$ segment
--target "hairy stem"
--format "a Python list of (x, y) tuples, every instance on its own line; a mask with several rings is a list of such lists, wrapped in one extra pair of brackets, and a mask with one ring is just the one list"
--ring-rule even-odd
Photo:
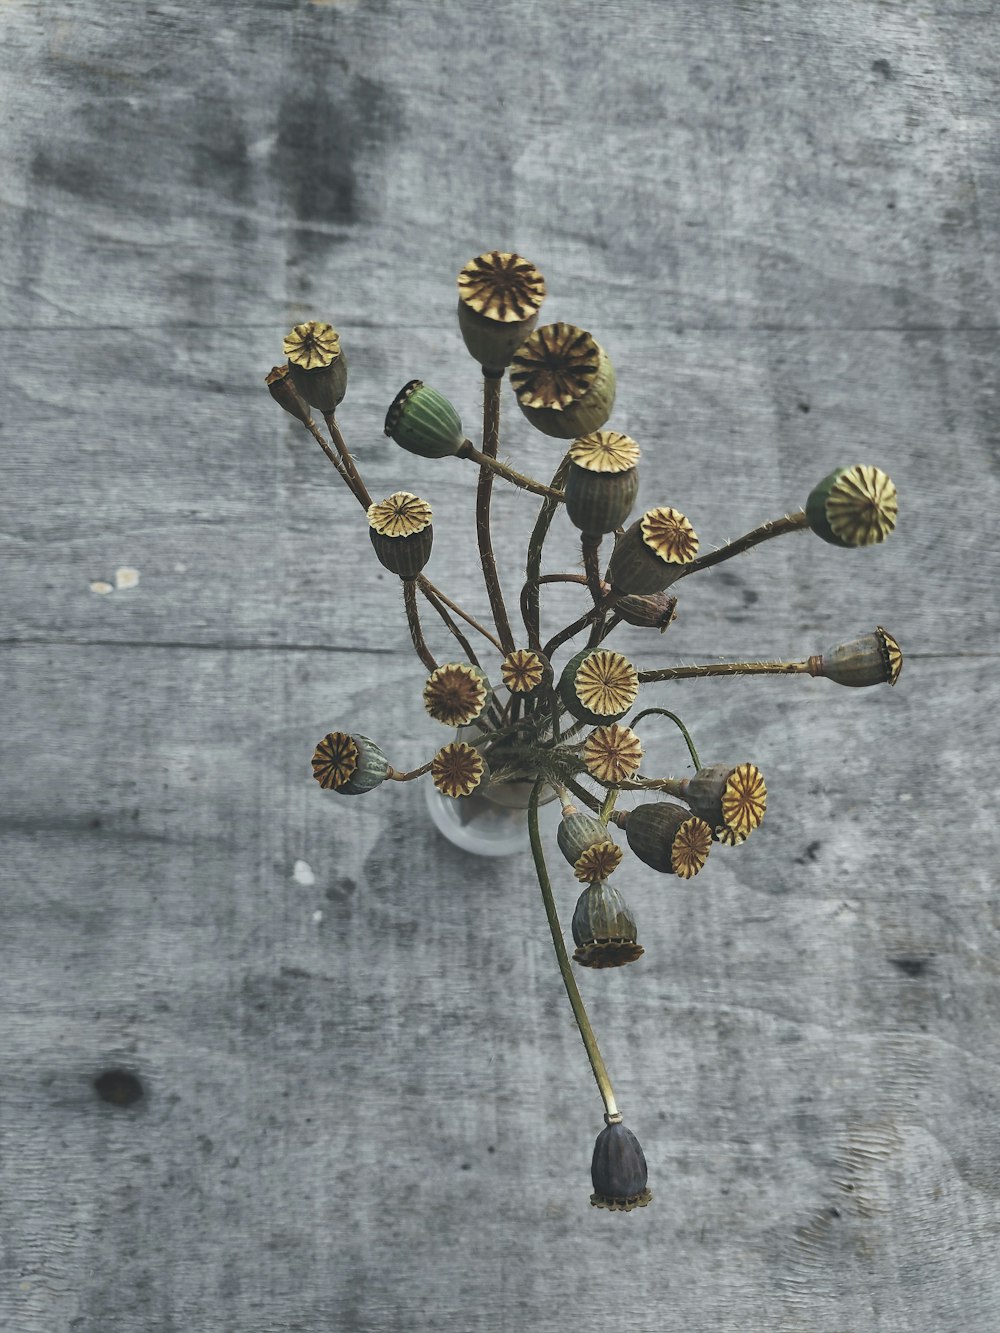
[(438, 669), (438, 664), (430, 652), (424, 640), (420, 622), (416, 598), (417, 579), (412, 578), (401, 579), (403, 588), (404, 602), (410, 634), (415, 650), (428, 671), (432, 672)]
[(516, 486), (538, 495), (550, 497), (557, 503), (562, 502), (564, 498), (563, 492), (553, 488), (517, 472), (506, 464), (499, 461), (494, 457), (475, 448), (471, 441), (466, 440), (457, 456), (471, 459), (482, 467), (511, 482)]
[(716, 676), (750, 675), (809, 674), (809, 661), (759, 661), (738, 663), (713, 663), (639, 671), (638, 677), (641, 684), (655, 681)]
[(692, 739), (686, 727), (680, 718), (672, 712), (663, 708), (651, 707), (640, 712), (626, 724), (630, 729), (634, 729), (640, 720), (647, 716), (656, 714), (665, 716), (674, 722), (683, 734), (686, 743), (696, 771), (701, 768), (701, 763)]
[[(482, 468), (479, 478), (476, 511), (478, 544), (486, 588), (502, 651), (506, 654), (514, 650), (514, 643), (499, 580), (492, 544), (490, 521), (490, 506), (494, 473), (487, 468)], [(484, 376), (484, 389), (483, 453), (487, 458), (495, 459), (499, 443), (500, 397), (502, 377)], [(546, 503), (556, 504), (549, 499)]]
[(805, 529), (808, 525), (805, 510), (803, 509), (789, 515), (766, 522), (719, 550), (698, 557), (683, 567), (679, 577), (685, 577), (697, 571), (717, 564), (741, 553), (766, 540), (788, 533)]
[[(549, 497), (542, 504), (529, 540), (526, 567), (526, 581), (521, 600), (522, 613), (530, 647), (536, 651), (540, 650), (539, 605), (539, 588), (542, 548), (558, 503)], [(552, 488), (558, 488), (562, 486), (568, 473), (570, 460), (568, 452), (561, 461), (552, 479)]]

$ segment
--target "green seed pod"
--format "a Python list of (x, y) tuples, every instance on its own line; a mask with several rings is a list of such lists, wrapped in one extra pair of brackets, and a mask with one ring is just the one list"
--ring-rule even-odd
[(623, 524), (631, 511), (638, 489), (639, 478), (635, 465), (639, 457), (639, 448), (629, 436), (613, 431), (597, 431), (574, 441), (569, 450), (570, 465), (565, 484), (565, 508), (570, 521), (585, 534), (598, 535), (611, 532)]
[(389, 766), (385, 755), (376, 743), (363, 735), (334, 732), (326, 735), (316, 748), (312, 760), (313, 777), (325, 789), (348, 795), (363, 794), (373, 789), (386, 779)]
[(289, 371), (295, 388), (304, 400), (324, 413), (333, 413), (344, 397), (347, 385), (347, 362), (342, 350), (338, 333), (329, 323), (311, 322), (295, 326), (284, 340), (284, 352), (288, 359)]
[(820, 676), (845, 686), (862, 687), (884, 683), (895, 685), (901, 671), (902, 653), (894, 637), (879, 625), (875, 632), (833, 647), (823, 654), (809, 658), (809, 673), (814, 676)]
[(559, 848), (569, 863), (574, 866), (582, 854), (590, 847), (611, 840), (607, 825), (597, 817), (578, 811), (574, 806), (569, 806), (564, 809), (563, 816), (557, 831), (557, 840)]
[(566, 708), (577, 720), (597, 724), (618, 720), (631, 708), (638, 691), (638, 674), (630, 662), (620, 654), (601, 648), (586, 648), (574, 656), (564, 667), (557, 686), (559, 695)]
[(744, 840), (762, 821), (766, 806), (766, 786), (760, 770), (750, 762), (739, 765), (719, 764), (700, 769), (694, 777), (683, 781), (680, 794), (695, 814), (708, 823), (717, 839), (730, 842)]
[(519, 347), (511, 360), (510, 379), (520, 408), (532, 425), (549, 436), (561, 439), (573, 439), (597, 430), (605, 424), (613, 408), (616, 382), (614, 369), (606, 353), (588, 332), (571, 325), (560, 323), (537, 328)]
[(433, 539), (432, 514), (430, 504), (411, 493), (402, 491), (395, 493), (379, 503), (369, 506), (368, 513), (370, 538), (378, 560), (386, 568), (404, 578), (415, 578), (429, 561)]
[(678, 511), (668, 507), (660, 507), (647, 512), (628, 528), (616, 545), (608, 567), (608, 578), (617, 593), (645, 595), (661, 592), (680, 576), (685, 566), (694, 559), (698, 548), (698, 539), (689, 521)]
[(706, 822), (683, 807), (669, 802), (654, 802), (641, 805), (629, 812), (619, 812), (615, 822), (624, 827), (629, 847), (641, 861), (660, 873), (670, 873), (688, 879), (699, 873), (708, 858), (712, 843), (712, 828)]
[(445, 397), (416, 378), (407, 383), (396, 396), (387, 413), (384, 426), (384, 433), (409, 452), (427, 458), (453, 456), (459, 453), (466, 441), (458, 412)]
[(676, 617), (677, 598), (663, 591), (645, 595), (630, 595), (617, 602), (614, 609), (625, 622), (635, 626), (658, 628), (662, 635)]
[(591, 1166), (593, 1190), (590, 1201), (592, 1205), (612, 1211), (626, 1212), (649, 1204), (653, 1193), (647, 1186), (647, 1166), (643, 1151), (636, 1136), (620, 1121), (610, 1121), (598, 1137), (595, 1146)]
[(574, 953), (574, 960), (586, 967), (601, 968), (621, 966), (636, 960), (645, 952), (637, 943), (637, 930), (635, 920), (619, 892), (605, 881), (595, 881), (587, 886), (578, 899), (572, 921), (572, 934), (577, 947)]
[(841, 547), (856, 547), (880, 543), (888, 537), (894, 529), (898, 508), (896, 487), (885, 473), (870, 464), (838, 468), (829, 474), (810, 492), (805, 506), (808, 525), (823, 540)]
[(535, 327), (545, 292), (544, 279), (536, 267), (529, 261), (514, 253), (495, 251), (474, 257), (458, 274), (458, 322), (466, 347), (487, 373), (500, 377), (519, 346)]

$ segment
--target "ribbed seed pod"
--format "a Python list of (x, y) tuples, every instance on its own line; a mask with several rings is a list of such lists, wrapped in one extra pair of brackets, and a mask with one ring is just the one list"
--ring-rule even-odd
[(843, 547), (856, 547), (880, 543), (888, 537), (894, 529), (898, 508), (898, 499), (895, 486), (887, 474), (872, 465), (858, 465), (834, 469), (809, 494), (805, 508), (809, 527), (826, 542)]
[(479, 667), (466, 663), (449, 663), (439, 667), (429, 676), (423, 691), (424, 708), (432, 718), (450, 727), (468, 726), (482, 715), (493, 697), (489, 680)]
[(595, 816), (579, 811), (575, 806), (566, 806), (557, 831), (557, 842), (560, 850), (570, 864), (574, 866), (582, 854), (590, 847), (608, 841), (610, 837), (607, 824)]
[(717, 764), (701, 769), (683, 784), (682, 796), (694, 813), (707, 822), (718, 840), (731, 842), (744, 840), (762, 821), (766, 806), (766, 786), (760, 770), (750, 762), (739, 765)]
[(683, 514), (669, 507), (660, 507), (647, 512), (628, 528), (616, 545), (608, 567), (608, 578), (617, 593), (646, 595), (664, 591), (682, 572), (684, 567), (694, 559), (698, 549), (698, 539), (691, 524)]
[(283, 349), (288, 360), (289, 370), (295, 388), (305, 401), (325, 413), (334, 412), (344, 397), (347, 385), (347, 362), (341, 347), (339, 333), (328, 323), (314, 321), (295, 326), (284, 339)]
[(620, 1121), (611, 1121), (596, 1139), (591, 1168), (593, 1189), (590, 1201), (592, 1205), (612, 1211), (628, 1212), (637, 1207), (647, 1206), (652, 1197), (652, 1191), (647, 1187), (648, 1171), (643, 1151), (636, 1136)]
[(539, 651), (528, 649), (514, 649), (501, 662), (501, 675), (505, 686), (513, 694), (527, 695), (552, 681), (553, 671), (547, 658)]
[(418, 379), (409, 381), (399, 392), (388, 409), (384, 425), (384, 433), (407, 451), (426, 458), (448, 457), (458, 454), (466, 441), (458, 412), (444, 396)]
[(584, 744), (582, 758), (588, 772), (602, 782), (619, 783), (631, 778), (640, 766), (643, 750), (639, 737), (630, 728), (613, 724), (596, 728), (588, 737)]
[(662, 635), (676, 617), (677, 598), (661, 591), (652, 594), (627, 596), (615, 604), (615, 611), (627, 623), (636, 626), (657, 628)]
[(707, 822), (684, 807), (668, 802), (653, 802), (640, 805), (630, 812), (620, 812), (619, 824), (623, 823), (629, 847), (641, 861), (660, 873), (670, 873), (687, 880), (699, 873), (708, 858), (712, 843), (712, 829)]
[(623, 854), (621, 847), (609, 840), (589, 846), (575, 862), (573, 868), (576, 879), (586, 883), (607, 880), (620, 865)]
[(534, 328), (545, 293), (544, 279), (534, 264), (518, 255), (508, 252), (493, 251), (475, 257), (458, 273), (458, 322), (467, 349), (486, 371), (499, 377), (510, 362), (517, 348)]
[(572, 957), (583, 966), (601, 968), (621, 966), (637, 960), (645, 951), (637, 943), (637, 930), (635, 920), (619, 892), (605, 881), (597, 881), (588, 885), (578, 899), (572, 921), (572, 934), (577, 947)]
[(597, 430), (604, 425), (611, 413), (615, 395), (615, 372), (606, 352), (589, 333), (571, 325), (560, 323), (537, 328), (519, 347), (512, 358), (509, 377), (520, 408), (532, 425), (549, 436), (561, 439), (573, 439)]
[(570, 464), (565, 484), (565, 508), (570, 521), (584, 533), (595, 535), (608, 533), (623, 525), (630, 513), (638, 490), (639, 479), (636, 464), (639, 457), (639, 448), (629, 436), (613, 431), (597, 431), (574, 441), (569, 450)]
[(385, 755), (375, 742), (359, 734), (333, 732), (327, 734), (318, 744), (312, 758), (313, 777), (325, 789), (348, 795), (363, 794), (373, 789), (386, 779), (389, 765)]
[(265, 382), (273, 399), (287, 412), (304, 424), (309, 423), (310, 415), (307, 405), (295, 389), (290, 373), (289, 365), (286, 363), (280, 366), (275, 366), (265, 377)]
[(466, 797), (489, 780), (488, 765), (476, 749), (464, 742), (455, 741), (439, 750), (432, 761), (431, 772), (432, 781), (437, 790), (446, 796), (454, 798)]
[(862, 687), (884, 683), (895, 685), (900, 673), (903, 659), (899, 645), (892, 635), (879, 626), (875, 632), (829, 649), (823, 654), (808, 658), (810, 675), (823, 677), (845, 686)]
[(433, 538), (432, 513), (430, 504), (411, 493), (400, 491), (369, 507), (368, 513), (370, 538), (378, 560), (384, 567), (404, 578), (415, 578), (430, 559)]
[(586, 648), (574, 656), (565, 666), (558, 682), (558, 693), (567, 710), (578, 720), (596, 724), (614, 721), (620, 718), (631, 708), (638, 691), (638, 674), (630, 662), (620, 654), (599, 648)]

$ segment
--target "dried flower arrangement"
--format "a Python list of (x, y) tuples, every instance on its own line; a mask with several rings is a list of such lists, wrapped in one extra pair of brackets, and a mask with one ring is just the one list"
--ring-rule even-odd
[[(428, 674), (423, 690), (424, 709), (459, 735), (413, 772), (397, 771), (376, 742), (361, 734), (333, 730), (318, 743), (312, 759), (313, 776), (324, 789), (344, 795), (363, 795), (386, 781), (407, 782), (428, 774), (439, 793), (459, 801), (529, 782), (529, 841), (558, 963), (605, 1108), (605, 1124), (592, 1153), (592, 1205), (627, 1212), (651, 1200), (643, 1151), (623, 1119), (571, 968), (540, 837), (538, 808), (546, 788), (562, 800), (557, 846), (583, 887), (573, 915), (574, 962), (589, 968), (622, 967), (641, 956), (635, 919), (611, 878), (624, 856), (610, 829), (620, 828), (630, 851), (652, 869), (687, 881), (701, 871), (714, 844), (739, 845), (761, 824), (767, 802), (764, 778), (754, 762), (702, 763), (685, 723), (667, 708), (647, 707), (622, 724), (642, 685), (690, 677), (757, 674), (806, 674), (854, 687), (896, 683), (902, 662), (898, 644), (882, 627), (805, 660), (721, 663), (641, 669), (603, 643), (620, 622), (664, 632), (675, 617), (678, 581), (785, 533), (810, 530), (832, 546), (855, 548), (881, 543), (895, 527), (897, 491), (886, 474), (868, 463), (838, 467), (812, 489), (803, 508), (764, 523), (721, 549), (698, 556), (699, 539), (685, 514), (666, 504), (649, 509), (626, 528), (638, 490), (639, 445), (625, 434), (605, 428), (615, 401), (615, 372), (607, 353), (588, 332), (563, 322), (536, 327), (546, 285), (535, 266), (516, 254), (494, 251), (471, 259), (458, 276), (458, 323), (467, 348), (482, 370), (485, 391), (482, 449), (466, 438), (458, 412), (443, 395), (417, 379), (405, 384), (389, 407), (383, 430), (400, 448), (426, 458), (459, 457), (477, 465), (476, 521), (479, 553), (494, 624), (488, 629), (443, 593), (423, 572), (432, 552), (431, 505), (404, 489), (374, 503), (335, 418), (347, 388), (347, 364), (337, 331), (323, 322), (300, 323), (283, 340), (287, 362), (265, 376), (271, 395), (311, 433), (365, 511), (376, 558), (400, 578), (411, 641)], [(512, 631), (494, 557), (490, 515), (492, 487), (497, 476), (543, 498), (528, 544), (520, 607), (525, 632), (519, 644)], [(498, 461), (501, 386), (506, 372), (523, 417), (546, 436), (571, 442), (547, 486)], [(692, 777), (650, 777), (639, 772), (644, 748), (635, 728), (649, 714), (663, 715), (679, 727), (695, 770)], [(587, 612), (543, 642), (540, 626), (539, 587), (552, 582), (578, 583), (590, 594)], [(580, 534), (583, 572), (541, 573), (543, 543), (559, 507)], [(427, 647), (419, 612), (419, 593), (462, 647), (461, 660), (439, 664)], [(482, 637), (496, 653), (506, 699), (496, 691), (458, 620)], [(614, 808), (620, 791), (643, 791), (660, 797), (627, 812)], [(561, 646), (584, 634), (587, 641), (555, 675), (551, 661)], [(613, 533), (613, 551), (602, 576), (599, 547)], [(330, 440), (312, 418), (311, 407), (322, 415)]]

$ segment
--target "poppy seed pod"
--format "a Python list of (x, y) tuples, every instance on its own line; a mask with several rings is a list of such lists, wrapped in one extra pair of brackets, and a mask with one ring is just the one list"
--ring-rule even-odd
[(444, 396), (418, 379), (414, 379), (407, 383), (399, 392), (387, 412), (383, 432), (407, 451), (427, 459), (457, 455), (466, 441), (458, 412)]
[(389, 766), (385, 755), (377, 744), (364, 735), (333, 732), (326, 735), (317, 746), (312, 759), (313, 777), (324, 789), (347, 795), (363, 794), (377, 787), (386, 778)]
[(489, 680), (480, 668), (467, 663), (450, 663), (439, 667), (429, 676), (423, 691), (424, 708), (433, 719), (451, 727), (468, 726), (483, 714), (493, 697)]
[(895, 685), (901, 671), (902, 653), (894, 637), (879, 625), (875, 632), (829, 649), (823, 654), (810, 657), (808, 663), (810, 674), (828, 679), (844, 686), (862, 687), (884, 683)]
[(593, 1191), (590, 1201), (592, 1205), (612, 1211), (626, 1212), (649, 1204), (653, 1193), (647, 1186), (647, 1166), (643, 1151), (635, 1135), (621, 1121), (611, 1121), (596, 1139), (591, 1168)]
[(880, 543), (886, 539), (894, 529), (898, 508), (896, 487), (886, 473), (871, 465), (855, 465), (836, 469), (825, 477), (809, 494), (805, 508), (808, 526), (824, 540), (840, 547), (856, 547)]
[(608, 841), (610, 836), (606, 823), (595, 816), (579, 811), (575, 806), (566, 806), (557, 831), (557, 842), (560, 850), (570, 864), (575, 866), (581, 855), (590, 847)]
[(564, 705), (577, 720), (597, 724), (614, 721), (622, 717), (631, 707), (638, 692), (638, 674), (630, 662), (620, 654), (602, 648), (586, 648), (574, 656), (565, 666), (558, 682), (558, 692)]
[(624, 827), (629, 847), (641, 861), (660, 873), (670, 873), (687, 880), (699, 873), (708, 858), (712, 843), (712, 829), (707, 822), (683, 807), (669, 802), (653, 802), (641, 805), (629, 812), (619, 812), (615, 822)]
[(505, 687), (513, 694), (529, 695), (545, 684), (550, 684), (553, 677), (552, 669), (548, 660), (540, 651), (529, 649), (513, 649), (501, 662), (501, 674)]
[(630, 437), (614, 431), (597, 431), (574, 441), (569, 450), (570, 464), (565, 483), (565, 509), (570, 521), (584, 533), (598, 535), (612, 532), (623, 524), (630, 513), (638, 490), (639, 476), (635, 465), (639, 457), (639, 448)]
[(333, 413), (344, 397), (347, 385), (347, 363), (341, 347), (339, 334), (330, 324), (315, 321), (295, 326), (284, 340), (283, 349), (288, 360), (289, 370), (295, 388), (304, 400), (324, 413)]
[(640, 627), (655, 627), (663, 634), (676, 617), (677, 598), (661, 590), (660, 592), (644, 595), (628, 595), (615, 604), (615, 611), (626, 623)]
[(409, 492), (397, 492), (368, 508), (369, 534), (377, 558), (384, 567), (404, 578), (415, 578), (428, 562), (431, 554), (433, 535), (431, 506), (426, 502)]
[(292, 381), (288, 364), (286, 363), (280, 366), (275, 366), (265, 377), (265, 382), (273, 399), (287, 412), (305, 425), (310, 421), (310, 414), (307, 405), (296, 390)]
[(572, 934), (577, 947), (573, 956), (575, 961), (584, 966), (595, 968), (607, 968), (625, 965), (638, 959), (645, 951), (637, 943), (637, 930), (635, 920), (620, 893), (605, 881), (596, 881), (589, 884), (578, 899), (572, 921)]
[(727, 830), (740, 842), (761, 824), (765, 811), (767, 792), (763, 777), (756, 765), (745, 763), (740, 765), (718, 764), (701, 769), (691, 778), (683, 782), (680, 794), (694, 813), (706, 822), (720, 840), (733, 841), (733, 837), (723, 836)]
[(629, 527), (618, 542), (609, 562), (608, 577), (616, 593), (646, 595), (661, 592), (680, 576), (685, 565), (694, 560), (698, 547), (698, 539), (691, 524), (683, 514), (669, 507), (660, 507), (647, 512)]
[(544, 279), (536, 267), (529, 261), (514, 253), (494, 251), (474, 257), (458, 274), (458, 322), (466, 347), (487, 373), (499, 377), (519, 346), (535, 327), (545, 292)]
[(600, 429), (610, 416), (614, 402), (616, 381), (614, 369), (605, 351), (588, 332), (571, 325), (560, 323), (538, 328), (519, 346), (512, 359), (509, 377), (520, 408), (532, 425), (549, 436), (561, 439), (572, 439)]

